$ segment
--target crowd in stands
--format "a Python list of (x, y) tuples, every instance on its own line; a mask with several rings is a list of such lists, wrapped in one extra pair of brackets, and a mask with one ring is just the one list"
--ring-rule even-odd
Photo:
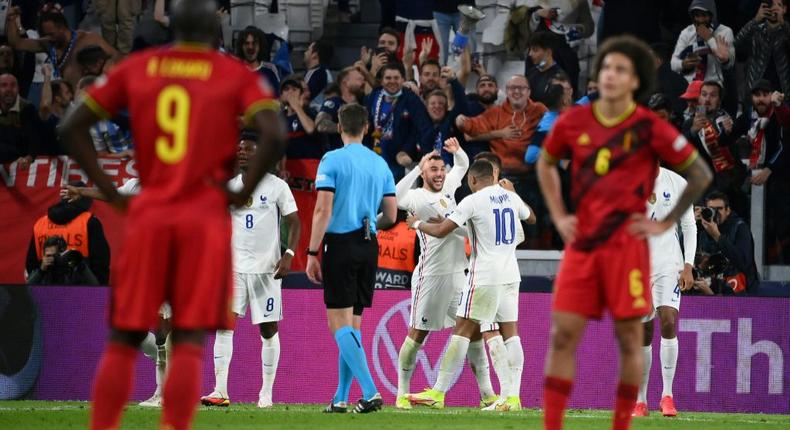
[[(525, 249), (559, 249), (563, 244), (551, 225), (537, 182), (534, 165), (542, 142), (563, 110), (595, 100), (597, 87), (589, 74), (589, 63), (599, 41), (613, 34), (632, 33), (652, 44), (659, 79), (653, 96), (642, 102), (674, 124), (694, 144), (716, 174), (706, 200), (698, 203), (697, 218), (703, 223), (703, 207), (713, 208), (719, 214), (700, 225), (700, 272), (711, 271), (710, 256), (721, 256), (747, 278), (746, 285), (755, 283), (754, 241), (749, 230), (751, 191), (765, 186), (766, 263), (787, 264), (790, 259), (790, 198), (790, 155), (784, 145), (790, 142), (790, 107), (784, 97), (790, 90), (790, 34), (787, 0), (746, 0), (735, 2), (707, 0), (530, 0), (476, 0), (491, 16), (478, 23), (477, 34), (483, 36), (458, 53), (450, 33), (461, 29), (460, 4), (476, 5), (474, 0), (379, 0), (382, 18), (376, 47), (360, 47), (359, 60), (333, 71), (333, 45), (321, 40), (310, 41), (297, 59), (286, 41), (253, 26), (234, 31), (234, 40), (220, 40), (220, 47), (259, 73), (279, 95), (290, 140), (285, 160), (319, 160), (325, 152), (342, 146), (337, 130), (337, 110), (346, 103), (361, 103), (369, 109), (370, 132), (364, 143), (385, 158), (397, 182), (426, 154), (441, 147), (446, 138), (457, 137), (470, 158), (493, 154), (501, 163), (501, 177), (511, 180), (519, 194), (536, 212), (539, 222), (526, 230)], [(169, 42), (167, 0), (61, 0), (61, 5), (32, 0), (7, 10), (4, 35), (0, 40), (0, 162), (27, 166), (36, 156), (63, 154), (55, 129), (64, 112), (96, 78), (136, 49)], [(107, 157), (130, 158), (135, 154), (127, 116), (123, 114), (94, 126), (91, 132), (97, 153)], [(524, 73), (501, 78), (496, 75), (504, 60), (522, 60)], [(341, 23), (355, 20), (348, 1), (338, 1)], [(153, 22), (159, 28), (154, 32), (134, 31)], [(282, 178), (292, 176), (285, 161), (279, 167)], [(443, 153), (446, 162), (452, 165), (452, 155)]]

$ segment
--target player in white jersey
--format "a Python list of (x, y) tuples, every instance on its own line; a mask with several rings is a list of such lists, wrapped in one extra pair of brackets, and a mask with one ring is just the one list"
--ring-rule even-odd
[[(300, 223), (294, 198), (286, 182), (271, 174), (266, 174), (257, 186), (250, 199), (245, 206), (232, 209), (232, 242), (234, 274), (233, 313), (243, 318), (249, 305), (252, 323), (259, 326), (262, 343), (262, 387), (259, 394), (258, 408), (272, 407), (272, 391), (280, 354), (280, 346), (278, 334), (278, 321), (282, 320), (281, 278), (288, 273), (300, 233)], [(213, 393), (201, 398), (201, 403), (208, 406), (228, 406), (230, 402), (227, 387), (228, 371), (233, 351), (233, 330), (218, 330), (215, 337), (214, 350), (215, 385)], [(245, 132), (239, 145), (238, 160), (241, 173), (230, 181), (229, 190), (242, 189), (247, 161), (255, 152), (257, 137)], [(288, 249), (281, 256), (280, 247), (280, 220), (283, 216), (288, 229)]]
[[(683, 240), (683, 249), (681, 249), (677, 226), (657, 236), (650, 236), (649, 241), (651, 268), (651, 283), (653, 307), (652, 313), (643, 319), (645, 323), (643, 376), (633, 414), (635, 416), (648, 416), (647, 388), (652, 359), (653, 318), (659, 316), (661, 332), (660, 352), (663, 386), (660, 408), (664, 416), (677, 416), (677, 411), (673, 401), (672, 387), (679, 349), (676, 333), (676, 325), (682, 292), (691, 288), (693, 283), (692, 271), (697, 243), (697, 230), (692, 208), (683, 214), (680, 223)], [(686, 185), (686, 180), (668, 169), (660, 168), (652, 193), (648, 200), (647, 215), (653, 220), (665, 219), (667, 215), (675, 206)]]
[[(459, 230), (443, 238), (437, 238), (418, 232), (421, 253), (413, 275), (411, 288), (412, 298), (411, 315), (408, 334), (400, 349), (398, 363), (398, 389), (396, 409), (411, 409), (412, 405), (408, 398), (411, 377), (415, 367), (418, 353), (429, 332), (437, 331), (454, 326), (457, 307), (460, 301), (465, 278), (464, 271), (468, 263), (464, 250), (464, 233)], [(470, 161), (455, 137), (445, 141), (444, 148), (448, 153), (453, 154), (454, 164), (448, 173), (442, 156), (435, 151), (424, 156), (418, 166), (396, 184), (396, 196), (399, 209), (408, 211), (424, 221), (443, 219), (456, 209), (455, 192), (460, 187)], [(498, 399), (491, 385), (488, 361), (479, 330), (472, 339), (467, 355), (481, 393), (481, 402), (485, 407)], [(418, 178), (422, 178), (423, 187), (411, 189)]]
[[(533, 224), (536, 218), (527, 205), (513, 192), (502, 187), (495, 182), (492, 163), (483, 160), (474, 162), (468, 172), (468, 182), (473, 194), (465, 198), (448, 218), (437, 224), (423, 222), (413, 215), (406, 220), (412, 228), (435, 237), (444, 237), (466, 223), (472, 248), (467, 281), (457, 312), (456, 323), (450, 343), (442, 359), (436, 383), (433, 387), (421, 393), (409, 395), (410, 402), (418, 404), (442, 405), (452, 377), (461, 365), (468, 349), (471, 337), (480, 329), (480, 322), (499, 322), (501, 327), (509, 323), (515, 327), (518, 317), (518, 299), (520, 276), (515, 251), (517, 239), (516, 225), (521, 219)], [(509, 357), (510, 351), (490, 349), (497, 377), (503, 382), (503, 391), (499, 400), (495, 404), (498, 410), (516, 410), (520, 408), (519, 396), (510, 380), (514, 377)], [(523, 349), (519, 354), (514, 351), (513, 358), (521, 357), (521, 363), (514, 363), (520, 369), (523, 365)], [(512, 349), (522, 349), (520, 344)], [(509, 359), (497, 360), (497, 356)]]
[[(146, 357), (156, 362), (156, 386), (154, 394), (148, 399), (138, 404), (144, 407), (162, 407), (162, 392), (166, 369), (168, 352), (170, 348), (169, 336), (171, 329), (170, 320), (172, 313), (169, 303), (165, 302), (161, 306), (159, 312), (160, 319), (156, 333), (149, 332), (141, 344), (141, 349)], [(84, 197), (106, 201), (106, 197), (98, 188), (78, 187), (67, 185), (61, 191), (61, 197), (71, 201)], [(141, 190), (140, 178), (131, 178), (117, 189), (120, 194), (126, 196), (137, 196)]]

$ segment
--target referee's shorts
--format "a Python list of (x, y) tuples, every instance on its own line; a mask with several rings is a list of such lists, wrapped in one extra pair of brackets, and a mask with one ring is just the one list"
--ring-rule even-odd
[(322, 270), (324, 289), (324, 301), (328, 309), (338, 309), (352, 307), (355, 315), (361, 315), (363, 308), (371, 307), (378, 261), (378, 246), (375, 234), (371, 234), (370, 240), (365, 240), (363, 229), (341, 234), (326, 233), (324, 240), (324, 251), (322, 261)]

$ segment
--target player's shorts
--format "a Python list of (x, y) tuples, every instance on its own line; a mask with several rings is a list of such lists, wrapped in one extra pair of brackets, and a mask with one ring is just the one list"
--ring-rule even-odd
[(437, 331), (455, 326), (456, 313), (466, 281), (464, 273), (459, 272), (453, 274), (430, 276), (413, 276), (411, 288), (412, 301), (410, 326), (418, 330), (431, 331)]
[(495, 285), (481, 285), (471, 284), (464, 289), (457, 315), (464, 318), (477, 322), (489, 323), (493, 321), (500, 322), (513, 322), (518, 320), (519, 283)]
[(653, 305), (651, 312), (642, 319), (645, 322), (653, 320), (657, 314), (657, 308), (663, 306), (670, 307), (679, 311), (681, 296), (679, 284), (679, 276), (678, 271), (673, 271), (667, 272), (663, 271), (654, 274), (651, 278), (651, 289)]
[(233, 312), (244, 318), (248, 305), (250, 309), (252, 324), (256, 325), (267, 322), (274, 322), (282, 320), (281, 280), (275, 279), (273, 274), (234, 273), (233, 304)]
[(570, 312), (590, 318), (599, 319), (602, 315), (604, 308), (608, 308), (615, 320), (646, 316), (652, 309), (649, 285), (650, 275), (650, 264), (647, 241), (633, 237), (622, 229), (618, 236), (611, 239), (590, 252), (582, 252), (567, 245), (554, 284), (552, 311)]
[(163, 319), (167, 320), (172, 318), (172, 309), (169, 303), (165, 301), (160, 307), (159, 312), (159, 316)]
[(111, 326), (121, 330), (143, 331), (157, 326), (159, 309), (166, 300), (173, 309), (172, 326), (177, 329), (198, 329), (211, 330), (232, 328), (234, 319), (231, 309), (232, 277), (231, 241), (231, 221), (226, 207), (199, 207), (192, 211), (134, 210), (137, 201), (133, 201), (126, 225), (124, 245), (113, 267), (115, 283), (111, 291)]
[(339, 309), (353, 307), (354, 315), (361, 315), (363, 308), (371, 307), (378, 261), (378, 245), (375, 234), (372, 234), (370, 240), (366, 240), (361, 229), (352, 232), (340, 234), (326, 233), (324, 240), (324, 250), (321, 264), (324, 289), (324, 301), (328, 309)]

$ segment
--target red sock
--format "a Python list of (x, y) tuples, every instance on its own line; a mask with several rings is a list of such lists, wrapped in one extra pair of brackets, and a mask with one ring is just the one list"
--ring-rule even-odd
[(627, 430), (629, 429), (632, 417), (632, 412), (635, 406), (639, 387), (636, 385), (631, 385), (620, 382), (617, 389), (617, 393), (612, 430)]
[(566, 405), (573, 383), (573, 381), (555, 377), (547, 376), (544, 385), (544, 430), (561, 430)]
[(174, 346), (168, 365), (168, 373), (164, 388), (162, 424), (164, 428), (176, 430), (188, 429), (193, 418), (199, 398), (201, 383), (201, 371), (203, 351), (201, 346), (182, 343)]
[(119, 428), (122, 412), (131, 392), (133, 376), (133, 370), (138, 350), (130, 346), (117, 343), (109, 343), (106, 348), (98, 366), (94, 381), (92, 393), (93, 404), (91, 410), (90, 429), (95, 430), (115, 429)]

